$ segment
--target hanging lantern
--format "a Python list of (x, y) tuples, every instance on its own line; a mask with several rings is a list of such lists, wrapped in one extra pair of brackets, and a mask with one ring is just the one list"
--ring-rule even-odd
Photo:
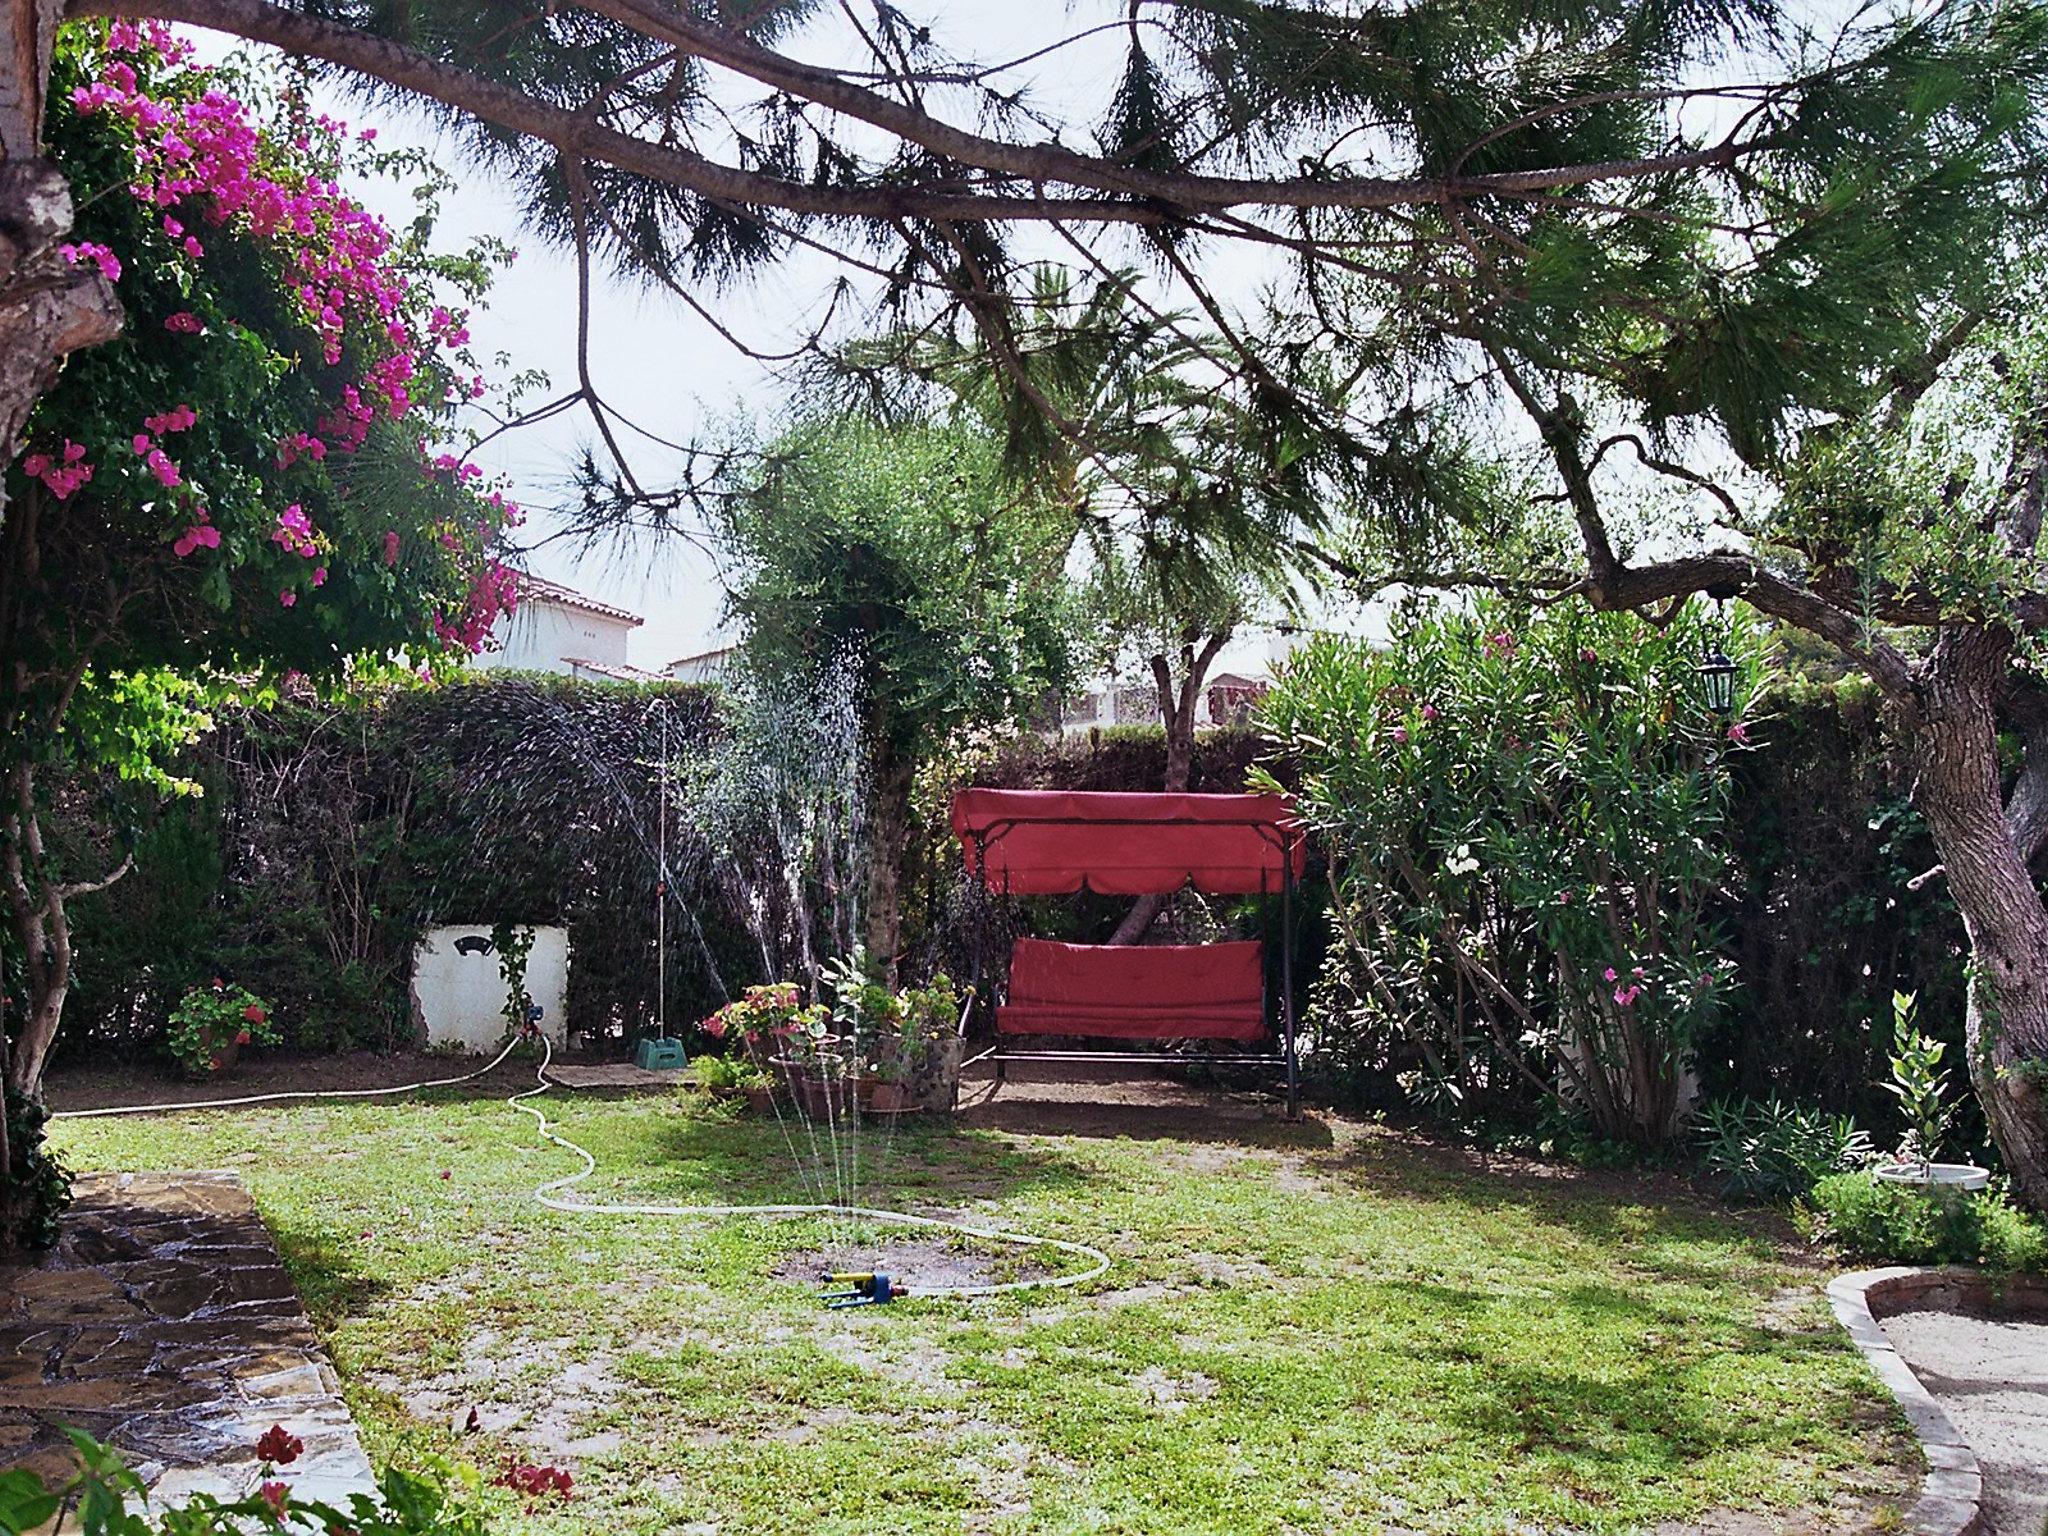
[(1718, 645), (1710, 649), (1698, 668), (1702, 681), (1705, 701), (1709, 709), (1719, 715), (1725, 716), (1733, 712), (1734, 690), (1738, 666)]

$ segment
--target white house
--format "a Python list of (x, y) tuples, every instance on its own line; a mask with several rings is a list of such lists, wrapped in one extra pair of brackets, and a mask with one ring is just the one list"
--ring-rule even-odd
[(512, 614), (500, 618), (494, 627), (491, 643), (477, 663), (484, 669), (548, 672), (595, 680), (626, 681), (659, 681), (663, 675), (632, 666), (627, 658), (630, 633), (645, 622), (639, 615), (542, 578), (522, 573), (518, 580), (518, 599)]
[(720, 683), (737, 650), (737, 646), (726, 644), (671, 661), (663, 670), (663, 675), (670, 680), (695, 683)]

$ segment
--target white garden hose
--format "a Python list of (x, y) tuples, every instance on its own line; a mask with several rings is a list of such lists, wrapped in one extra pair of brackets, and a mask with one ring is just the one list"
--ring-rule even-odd
[(484, 1066), (463, 1075), (376, 1088), (282, 1091), (240, 1097), (207, 1099), (187, 1102), (116, 1106), (81, 1110), (53, 1112), (48, 1119), (79, 1119), (245, 1106), (273, 1102), (338, 1098), (364, 1098), (405, 1094), (428, 1088), (459, 1085), (484, 1076), (503, 1062), (521, 1041), (515, 1036), (496, 1057)]
[[(553, 1088), (571, 1086), (549, 1076), (553, 1045), (541, 1034), (543, 1053), (534, 1086), (506, 1099), (507, 1106), (533, 1117), (540, 1138), (575, 1155), (584, 1165), (578, 1172), (537, 1185), (531, 1196), (544, 1207), (566, 1213), (710, 1219), (741, 1217), (856, 1217), (882, 1224), (952, 1232), (978, 1241), (1061, 1252), (1087, 1261), (1088, 1267), (1071, 1273), (980, 1284), (894, 1287), (893, 1295), (931, 1299), (961, 1299), (1082, 1285), (1106, 1272), (1112, 1260), (1100, 1248), (1063, 1239), (977, 1226), (961, 1220), (847, 1204), (680, 1205), (604, 1202), (565, 1197), (563, 1193), (592, 1176), (599, 1167), (593, 1154), (557, 1132), (535, 1100)], [(369, 1089), (299, 1090), (184, 1102), (117, 1106), (52, 1113), (51, 1119), (81, 1119), (246, 1106), (273, 1102), (379, 1097), (471, 1082), (502, 1064), (521, 1041), (517, 1036), (482, 1068), (457, 1076)]]

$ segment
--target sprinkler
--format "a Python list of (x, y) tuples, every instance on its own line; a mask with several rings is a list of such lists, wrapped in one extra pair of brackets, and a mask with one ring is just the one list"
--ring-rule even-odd
[(908, 1296), (908, 1288), (895, 1283), (887, 1272), (826, 1272), (820, 1275), (821, 1282), (850, 1284), (852, 1288), (844, 1291), (828, 1291), (820, 1294), (830, 1310), (886, 1304), (895, 1299)]

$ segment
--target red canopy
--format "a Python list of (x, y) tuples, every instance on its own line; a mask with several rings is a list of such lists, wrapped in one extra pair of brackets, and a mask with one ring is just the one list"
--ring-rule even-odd
[(1138, 793), (970, 789), (956, 793), (951, 808), (952, 828), (962, 841), (970, 874), (981, 864), (989, 888), (1021, 895), (1068, 894), (1085, 889), (1112, 895), (1169, 894), (1187, 884), (1212, 895), (1278, 892), (1290, 860), (1297, 879), (1303, 870), (1305, 844), (1284, 796), (1244, 794)]

